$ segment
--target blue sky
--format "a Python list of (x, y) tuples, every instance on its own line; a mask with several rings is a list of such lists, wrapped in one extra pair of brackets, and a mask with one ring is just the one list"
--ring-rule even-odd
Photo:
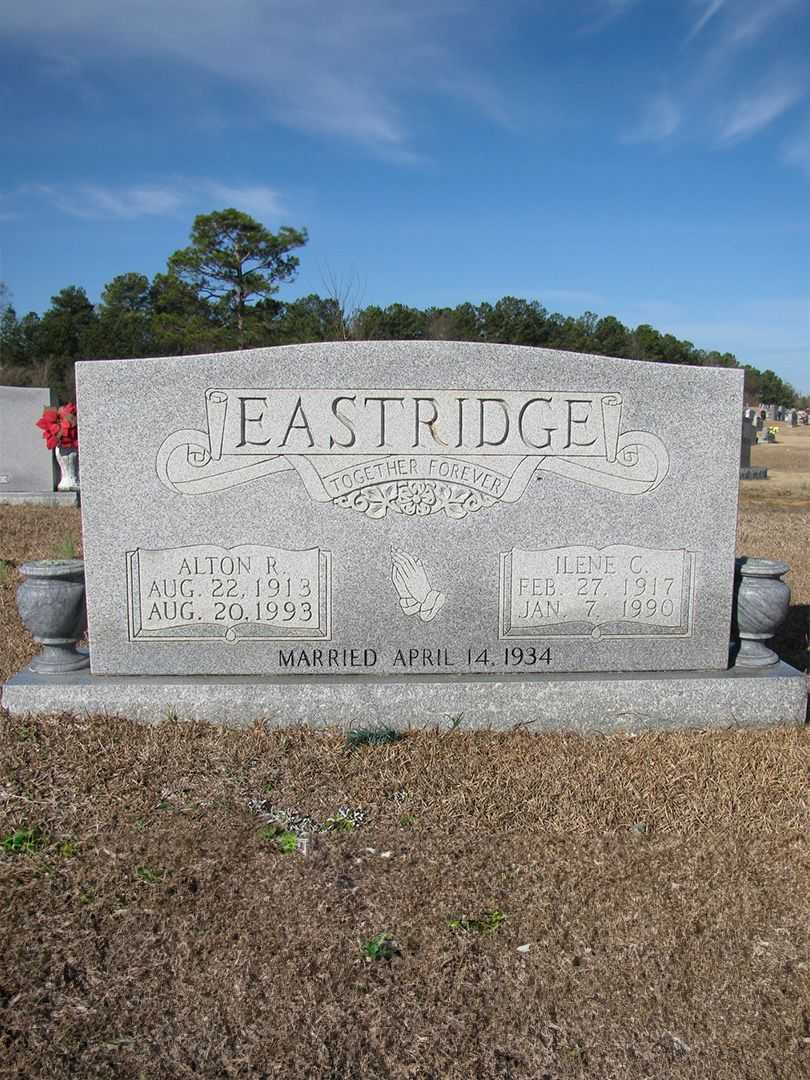
[(552, 311), (612, 313), (631, 326), (645, 321), (705, 348), (733, 351), (741, 361), (770, 369), (810, 393), (810, 9), (805, 0), (516, 0), (127, 0), (30, 0), (6, 6), (0, 25), (0, 272), (18, 312), (44, 311), (59, 288), (79, 283), (95, 301), (106, 281), (125, 270), (155, 274), (187, 239), (194, 215), (233, 204), (274, 228), (287, 224), (310, 230), (298, 277), (281, 295), (327, 292), (330, 280), (350, 289), (354, 302), (452, 305), (510, 294), (539, 300)]

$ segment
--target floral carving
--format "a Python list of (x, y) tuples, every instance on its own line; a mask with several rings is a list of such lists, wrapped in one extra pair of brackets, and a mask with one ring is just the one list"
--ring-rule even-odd
[(459, 484), (449, 484), (429, 479), (401, 481), (368, 486), (335, 498), (334, 503), (339, 506), (351, 509), (375, 519), (384, 518), (388, 511), (406, 516), (421, 517), (443, 512), (453, 519), (462, 519), (469, 514), (494, 505), (497, 500), (493, 497)]
[(425, 516), (430, 514), (437, 501), (433, 486), (426, 481), (416, 480), (401, 485), (398, 492), (398, 503), (402, 513), (409, 515)]

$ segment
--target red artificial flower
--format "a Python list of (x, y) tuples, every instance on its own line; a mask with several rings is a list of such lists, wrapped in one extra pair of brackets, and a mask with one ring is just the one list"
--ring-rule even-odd
[(76, 449), (78, 445), (77, 414), (75, 403), (69, 403), (58, 408), (46, 408), (40, 418), (34, 423), (41, 429), (48, 449)]
[(36, 425), (46, 431), (48, 427), (57, 422), (58, 418), (58, 413), (56, 409), (50, 408), (46, 408), (43, 413), (42, 417), (36, 421)]

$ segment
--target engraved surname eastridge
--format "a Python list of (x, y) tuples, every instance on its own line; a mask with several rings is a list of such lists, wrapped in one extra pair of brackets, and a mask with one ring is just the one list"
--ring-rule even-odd
[(308, 448), (310, 449), (315, 445), (310, 426), (302, 405), (302, 397), (299, 395), (292, 414), (287, 425), (285, 432), (280, 444), (281, 447), (287, 447), (290, 436), (293, 431), (305, 431), (308, 439)]
[(332, 412), (338, 422), (346, 428), (349, 434), (348, 441), (342, 441), (335, 438), (334, 435), (330, 435), (329, 444), (330, 448), (339, 447), (346, 449), (354, 446), (356, 439), (356, 433), (354, 424), (351, 418), (340, 411), (339, 406), (344, 402), (349, 402), (353, 404), (356, 402), (356, 395), (342, 395), (334, 398), (332, 402)]
[(296, 470), (311, 499), (358, 511), (371, 518), (408, 512), (413, 483), (430, 492), (431, 513), (462, 519), (473, 512), (521, 499), (537, 470), (626, 495), (642, 495), (655, 489), (669, 473), (669, 452), (653, 432), (621, 430), (622, 395), (597, 391), (552, 391), (408, 389), (208, 389), (205, 402), (208, 431), (178, 430), (166, 437), (157, 454), (156, 468), (159, 478), (170, 490), (191, 495), (217, 491), (277, 473)]
[[(307, 453), (324, 454), (350, 448), (359, 453), (371, 453), (382, 448), (400, 453), (419, 448), (427, 452), (474, 454), (486, 446), (502, 454), (524, 453), (541, 449), (554, 456), (570, 451), (588, 456), (603, 456), (605, 445), (602, 393), (588, 392), (573, 396), (558, 391), (536, 392), (506, 390), (486, 393), (443, 390), (356, 390), (251, 388), (242, 390), (218, 389), (207, 393), (207, 399), (221, 407), (222, 434), (221, 451), (224, 455), (261, 453), (269, 446), (290, 446), (294, 439)], [(354, 441), (347, 437), (348, 431), (355, 435)]]
[(247, 424), (258, 424), (263, 425), (264, 415), (264, 410), (259, 410), (256, 416), (257, 410), (253, 409), (254, 415), (248, 415), (248, 403), (267, 405), (267, 396), (258, 397), (239, 396), (239, 405), (240, 438), (234, 449), (240, 449), (246, 446), (254, 446), (267, 447), (273, 437), (269, 435), (264, 439), (247, 438)]
[[(588, 399), (579, 399), (567, 398), (567, 440), (565, 445), (566, 449), (576, 446), (592, 446), (596, 441), (596, 436), (590, 439), (584, 439), (580, 441), (574, 438), (574, 428), (582, 426), (587, 428), (589, 421), (592, 402)], [(584, 415), (575, 418), (574, 411), (574, 406), (584, 406)], [(578, 436), (586, 433), (577, 431)]]

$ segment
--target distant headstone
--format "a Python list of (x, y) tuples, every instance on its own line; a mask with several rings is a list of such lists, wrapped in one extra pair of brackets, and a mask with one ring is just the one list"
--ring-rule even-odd
[(44, 409), (50, 405), (50, 391), (46, 388), (14, 387), (0, 386), (0, 500), (6, 494), (39, 493), (53, 492), (54, 481), (52, 453), (47, 450), (40, 430), (35, 426)]
[(740, 464), (741, 468), (750, 467), (751, 463), (751, 446), (756, 440), (756, 434), (752, 422), (746, 418), (743, 417), (741, 438), (740, 457)]
[(757, 442), (757, 433), (753, 421), (743, 416), (740, 452), (740, 466), (739, 475), (741, 480), (767, 480), (767, 468), (760, 466), (751, 466), (751, 446)]

